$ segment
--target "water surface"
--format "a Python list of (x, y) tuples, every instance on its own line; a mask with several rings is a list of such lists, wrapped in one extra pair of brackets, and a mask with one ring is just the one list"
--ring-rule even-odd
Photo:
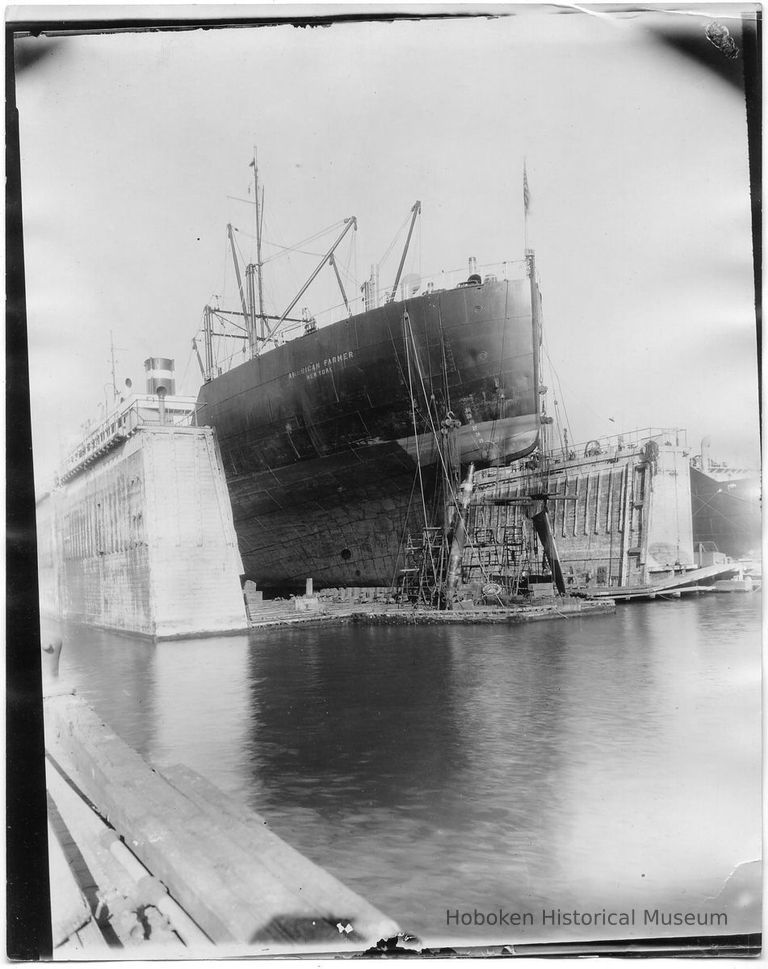
[[(619, 606), (615, 615), (507, 626), (313, 627), (260, 631), (247, 636), (153, 644), (132, 637), (66, 625), (62, 672), (76, 682), (80, 692), (124, 739), (155, 764), (186, 763), (263, 814), (273, 830), (428, 943), (472, 944), (553, 938), (687, 935), (759, 931), (758, 870), (752, 862), (760, 857), (760, 596), (734, 594)], [(563, 912), (635, 911), (636, 926), (558, 927), (541, 915), (558, 908)], [(710, 929), (642, 925), (645, 909), (686, 913), (725, 913), (728, 925)], [(529, 913), (533, 923), (512, 928), (456, 924), (450, 913), (499, 912)]]

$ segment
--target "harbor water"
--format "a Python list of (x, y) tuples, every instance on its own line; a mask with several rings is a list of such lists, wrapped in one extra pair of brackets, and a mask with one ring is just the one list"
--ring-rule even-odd
[[(614, 615), (507, 626), (305, 626), (258, 631), (246, 636), (159, 643), (78, 626), (43, 623), (43, 636), (63, 635), (62, 673), (122, 738), (158, 767), (183, 762), (263, 815), (274, 832), (346, 883), (428, 945), (477, 945), (521, 941), (732, 934), (759, 931), (761, 644), (759, 595), (713, 595), (619, 606)], [(674, 922), (671, 914), (727, 917), (716, 922)]]

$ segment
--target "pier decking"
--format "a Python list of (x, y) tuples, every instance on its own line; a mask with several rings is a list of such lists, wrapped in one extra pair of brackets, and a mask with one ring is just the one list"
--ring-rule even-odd
[(246, 954), (359, 951), (399, 934), (397, 924), (270, 831), (268, 821), (182, 765), (158, 771), (131, 749), (78, 697), (54, 687), (45, 700), (47, 770), (52, 852), (53, 915), (55, 955), (64, 958), (104, 958), (107, 950), (142, 947), (139, 956), (198, 955)]
[(734, 562), (709, 566), (674, 574), (645, 585), (604, 590), (600, 589), (591, 590), (590, 595), (595, 599), (629, 600), (634, 598), (649, 599), (692, 592), (697, 593), (712, 591), (712, 587), (696, 585), (701, 581), (734, 572), (735, 568)]

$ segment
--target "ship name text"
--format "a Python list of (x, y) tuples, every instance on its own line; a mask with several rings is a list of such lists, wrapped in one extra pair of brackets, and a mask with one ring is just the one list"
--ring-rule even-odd
[(344, 364), (354, 356), (354, 351), (349, 351), (328, 357), (320, 361), (314, 361), (294, 371), (288, 372), (288, 379), (294, 379), (300, 376), (305, 376), (309, 379), (313, 379), (325, 374), (331, 373), (334, 365)]

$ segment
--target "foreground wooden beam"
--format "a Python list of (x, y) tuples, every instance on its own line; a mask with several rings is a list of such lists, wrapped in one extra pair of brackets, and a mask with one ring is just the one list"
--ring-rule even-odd
[(250, 944), (289, 951), (298, 945), (316, 951), (358, 951), (399, 933), (397, 924), (268, 830), (265, 819), (229, 798), (190, 769), (178, 767), (159, 773), (121, 740), (80, 697), (64, 694), (45, 698), (46, 747), (49, 755), (135, 854), (198, 925), (217, 945)]

